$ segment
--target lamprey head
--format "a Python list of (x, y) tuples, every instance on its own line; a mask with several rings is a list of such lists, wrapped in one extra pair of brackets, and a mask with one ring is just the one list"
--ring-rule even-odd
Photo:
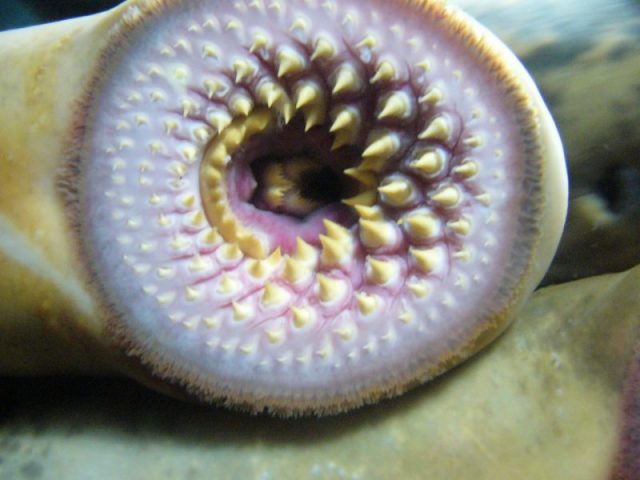
[(562, 152), (555, 127), (533, 83), (515, 57), (488, 32), (461, 13), (437, 1), (381, 0), (253, 0), (249, 1), (167, 0), (134, 2), (119, 25), (84, 98), (73, 137), (75, 154), (61, 178), (87, 277), (117, 340), (157, 375), (204, 399), (254, 411), (268, 410), (279, 414), (334, 413), (400, 393), (453, 367), (496, 337), (545, 272), (557, 243), (566, 210), (566, 179)]

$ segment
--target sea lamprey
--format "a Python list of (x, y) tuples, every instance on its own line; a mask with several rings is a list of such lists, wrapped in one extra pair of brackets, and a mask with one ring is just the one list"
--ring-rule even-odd
[(566, 173), (558, 134), (537, 90), (519, 62), (495, 37), (462, 13), (437, 1), (240, 1), (174, 0), (128, 2), (109, 14), (109, 34), (96, 51), (95, 68), (86, 74), (84, 91), (68, 101), (74, 112), (54, 179), (83, 280), (109, 338), (156, 377), (179, 386), (203, 400), (258, 411), (267, 410), (281, 414), (334, 413), (400, 393), (453, 367), (495, 338), (542, 277), (556, 248), (566, 209)]

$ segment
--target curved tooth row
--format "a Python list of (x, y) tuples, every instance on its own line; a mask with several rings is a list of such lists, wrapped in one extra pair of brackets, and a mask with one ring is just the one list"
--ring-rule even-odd
[[(239, 224), (230, 208), (229, 203), (222, 185), (226, 165), (232, 153), (249, 137), (268, 128), (272, 121), (272, 115), (267, 111), (256, 111), (247, 117), (230, 123), (222, 129), (208, 150), (202, 165), (203, 176), (208, 183), (207, 195), (203, 199), (204, 205), (217, 229), (226, 241), (230, 242), (243, 253), (255, 258), (265, 258), (268, 254), (268, 246), (265, 238), (255, 232), (247, 231)], [(227, 259), (232, 259), (233, 255), (229, 254)]]

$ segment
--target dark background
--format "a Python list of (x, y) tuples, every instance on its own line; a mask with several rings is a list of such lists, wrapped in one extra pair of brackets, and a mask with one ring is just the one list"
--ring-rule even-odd
[(0, 30), (23, 27), (39, 23), (54, 21), (70, 17), (85, 15), (102, 11), (120, 3), (120, 0), (0, 0)]

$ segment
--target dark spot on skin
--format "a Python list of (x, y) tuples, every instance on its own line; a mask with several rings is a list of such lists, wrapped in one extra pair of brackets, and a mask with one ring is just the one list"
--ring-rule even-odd
[(28, 479), (36, 479), (41, 478), (44, 470), (44, 468), (41, 464), (37, 462), (32, 460), (22, 465), (20, 470), (24, 477)]

